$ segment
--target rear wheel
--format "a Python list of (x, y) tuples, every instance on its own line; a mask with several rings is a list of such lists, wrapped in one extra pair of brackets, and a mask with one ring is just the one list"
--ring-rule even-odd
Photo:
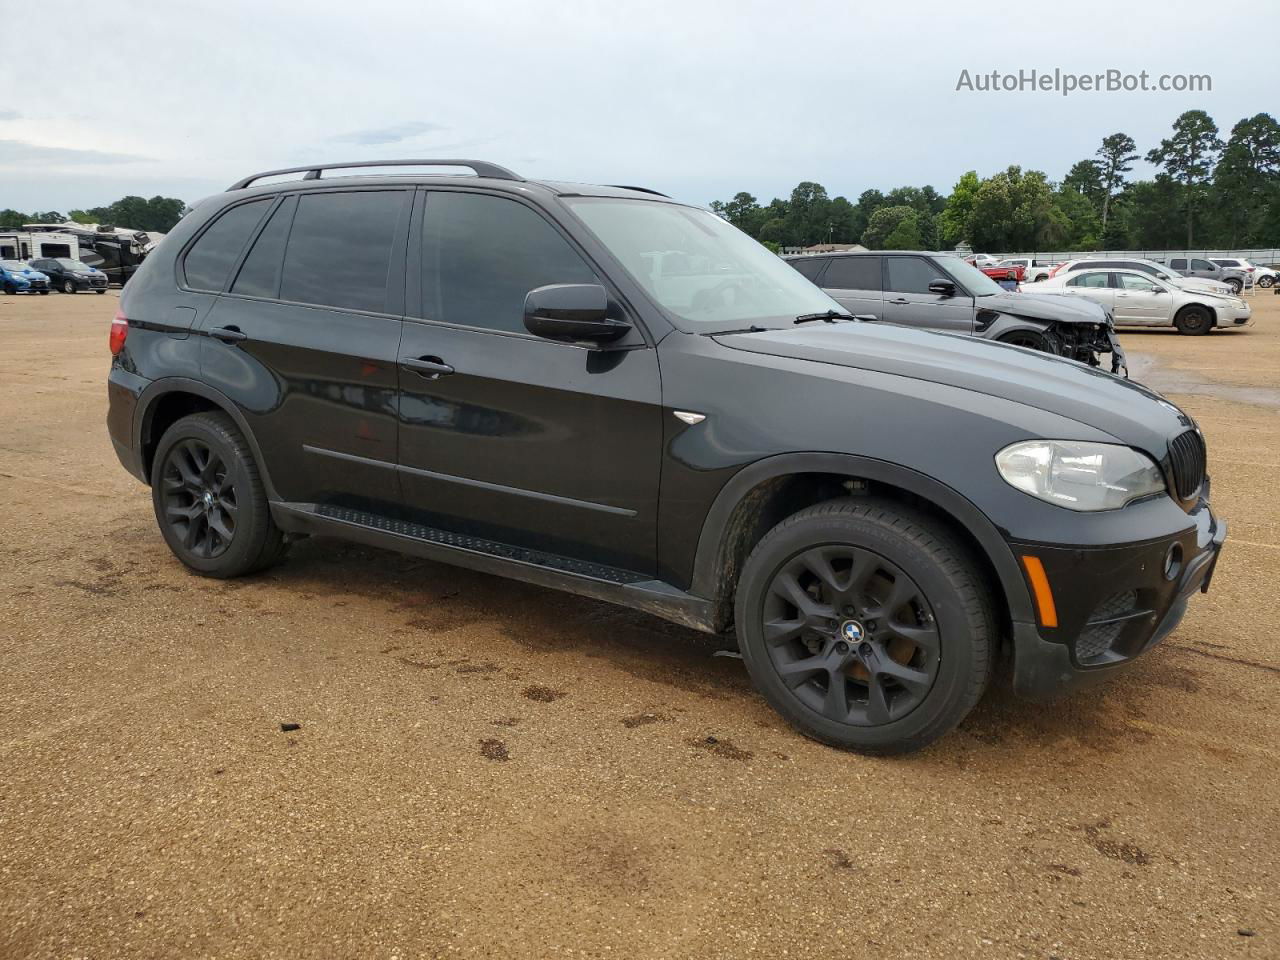
[(1183, 308), (1176, 316), (1174, 324), (1180, 333), (1186, 335), (1206, 335), (1212, 327), (1212, 319), (1207, 309), (1201, 306), (1192, 305)]
[(1258, 279), (1256, 283), (1257, 286), (1265, 289), (1273, 286), (1275, 279), (1270, 276), (1265, 276)]
[(163, 537), (179, 560), (200, 574), (219, 578), (229, 578), (259, 570), (280, 561), (287, 550), (287, 541), (272, 519), (259, 471), (244, 437), (225, 413), (207, 411), (180, 419), (164, 433), (156, 452), (151, 475), (154, 509)]
[(1243, 288), (1243, 284), (1241, 280), (1237, 278), (1230, 278), (1225, 281), (1231, 289), (1233, 293), (1238, 295)]
[(3, 290), (5, 294), (10, 295), (14, 295), (17, 291), (16, 286), (11, 283), (7, 282), (3, 284)]
[(94, 292), (99, 295), (105, 294), (107, 292), (106, 289), (98, 289), (94, 291)]
[(802, 733), (833, 746), (880, 754), (901, 753), (922, 747), (955, 727), (978, 701), (988, 681), (995, 627), (989, 596), (968, 552), (929, 518), (893, 503), (839, 498), (808, 508), (782, 522), (763, 538), (746, 562), (738, 587), (735, 610), (740, 647), (754, 683), (774, 708)]

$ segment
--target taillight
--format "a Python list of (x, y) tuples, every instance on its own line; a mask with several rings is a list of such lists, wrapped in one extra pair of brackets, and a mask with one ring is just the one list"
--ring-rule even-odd
[(128, 321), (122, 309), (118, 308), (112, 321), (109, 336), (109, 346), (112, 356), (118, 355), (123, 348), (128, 334)]

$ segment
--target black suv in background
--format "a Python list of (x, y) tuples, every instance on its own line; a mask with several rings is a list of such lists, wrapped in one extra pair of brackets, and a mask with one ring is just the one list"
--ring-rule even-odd
[(1113, 319), (1101, 306), (1051, 294), (1044, 295), (1006, 291), (987, 275), (955, 254), (914, 251), (849, 252), (820, 255), (798, 255), (785, 258), (790, 265), (826, 292), (847, 311), (863, 319), (889, 322), (947, 333), (966, 335), (1035, 349), (1099, 366), (1102, 354), (1109, 354), (1112, 373), (1125, 368), (1124, 354), (1115, 335)]
[[(1189, 416), (1143, 387), (1075, 362), (1004, 345), (852, 319), (842, 307), (765, 249), (714, 215), (642, 189), (529, 181), (490, 163), (446, 160), (477, 175), (321, 176), (335, 164), (245, 178), (187, 215), (126, 286), (110, 335), (109, 432), (123, 465), (149, 486), (160, 531), (181, 562), (207, 577), (246, 575), (281, 560), (294, 538), (330, 534), (628, 605), (710, 633), (732, 628), (757, 689), (798, 729), (825, 742), (878, 753), (915, 749), (953, 728), (981, 696), (998, 655), (1012, 656), (1015, 690), (1039, 698), (1112, 673), (1175, 629), (1192, 594), (1206, 588), (1226, 530), (1209, 508), (1203, 437)], [(251, 185), (263, 176), (306, 173), (301, 181)]]
[(76, 259), (56, 258), (30, 260), (31, 267), (47, 274), (51, 288), (68, 294), (90, 290), (100, 294), (105, 293), (108, 287), (108, 278), (107, 274)]

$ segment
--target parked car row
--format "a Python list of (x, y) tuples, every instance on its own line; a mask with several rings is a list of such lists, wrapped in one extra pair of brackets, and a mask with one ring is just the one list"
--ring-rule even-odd
[[(1244, 258), (1213, 258), (1171, 257), (1167, 264), (1144, 259), (1140, 262), (1155, 264), (1170, 273), (1189, 278), (1211, 280), (1222, 284), (1235, 294), (1254, 284), (1262, 288), (1270, 288), (1275, 284), (1278, 274), (1271, 268), (1257, 266)], [(965, 259), (993, 278), (999, 280), (1016, 278), (1019, 283), (1039, 282), (1053, 277), (1063, 264), (1027, 257), (1014, 257), (999, 259), (987, 254), (972, 254)]]
[(108, 286), (108, 278), (106, 274), (75, 259), (63, 258), (34, 259), (28, 263), (15, 260), (0, 261), (0, 286), (7, 295), (26, 292), (48, 294), (51, 289), (70, 294), (89, 290), (104, 295)]

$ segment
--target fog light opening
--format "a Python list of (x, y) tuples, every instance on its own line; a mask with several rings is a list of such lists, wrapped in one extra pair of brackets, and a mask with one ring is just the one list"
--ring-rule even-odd
[(1167, 580), (1174, 581), (1178, 576), (1182, 570), (1183, 558), (1183, 551), (1180, 544), (1174, 543), (1169, 548), (1166, 554), (1164, 565), (1164, 575)]

